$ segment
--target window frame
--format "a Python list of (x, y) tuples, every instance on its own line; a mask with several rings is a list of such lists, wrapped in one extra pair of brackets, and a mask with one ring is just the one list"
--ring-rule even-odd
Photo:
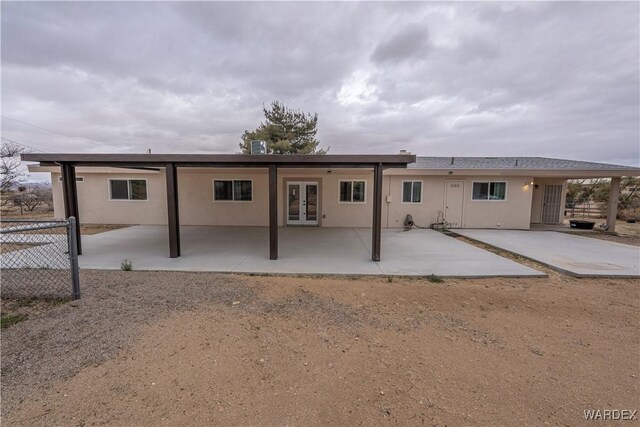
[[(223, 179), (217, 178), (212, 178), (212, 199), (214, 203), (254, 203), (253, 193), (254, 195), (254, 180), (252, 179), (227, 178)], [(236, 200), (232, 198), (231, 200), (217, 200), (215, 197), (215, 181), (232, 181), (232, 186), (231, 191), (232, 197), (235, 197), (235, 193), (234, 182), (239, 181), (247, 181), (251, 182), (251, 200)]]
[[(488, 180), (476, 181), (472, 181), (470, 194), (472, 202), (504, 202), (508, 200), (508, 181)], [(490, 199), (491, 194), (490, 192), (492, 183), (505, 183), (505, 195), (504, 199)], [(474, 185), (477, 183), (481, 184), (484, 183), (488, 184), (488, 190), (486, 199), (478, 199), (474, 198)]]
[[(76, 183), (84, 183), (85, 179), (84, 180), (84, 176), (76, 176)], [(61, 183), (62, 183), (62, 175), (59, 175), (58, 178), (58, 182)]]
[[(367, 179), (338, 179), (338, 204), (352, 204), (363, 205), (367, 203)], [(364, 195), (364, 199), (361, 201), (353, 201), (354, 187), (353, 182), (360, 182), (364, 183), (364, 189), (363, 191)], [(341, 201), (341, 182), (351, 182), (351, 192), (349, 201)]]
[[(423, 180), (402, 180), (401, 201), (402, 204), (410, 204), (415, 205), (422, 204), (423, 200), (423, 191), (424, 185)], [(408, 202), (404, 202), (404, 184), (409, 181), (412, 185), (411, 186), (411, 197), (412, 201)], [(420, 182), (420, 201), (418, 202), (414, 202), (413, 199), (413, 187), (416, 182)]]
[[(122, 202), (145, 202), (149, 201), (149, 187), (147, 178), (128, 178), (108, 178), (107, 183), (108, 189), (109, 201)], [(114, 181), (127, 181), (128, 199), (116, 199), (112, 198), (112, 191), (111, 182)], [(131, 199), (131, 192), (130, 181), (145, 181), (146, 199)]]

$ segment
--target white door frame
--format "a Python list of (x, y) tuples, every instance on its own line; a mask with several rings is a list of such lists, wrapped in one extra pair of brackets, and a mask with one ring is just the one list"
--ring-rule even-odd
[[(286, 198), (287, 202), (286, 204), (285, 221), (287, 225), (296, 225), (317, 226), (319, 223), (319, 200), (320, 196), (319, 191), (320, 186), (318, 181), (287, 181), (286, 190)], [(307, 194), (307, 186), (316, 186), (316, 220), (309, 220), (306, 218)], [(289, 218), (290, 206), (289, 194), (291, 185), (298, 185), (300, 193), (298, 198), (299, 220), (293, 220)]]
[(450, 222), (448, 218), (448, 199), (449, 187), (451, 183), (460, 183), (461, 191), (461, 196), (459, 201), (460, 203), (460, 210), (459, 223), (453, 228), (462, 228), (463, 226), (462, 222), (463, 222), (464, 207), (465, 181), (456, 179), (457, 180), (445, 180), (444, 212), (443, 212), (445, 221)]

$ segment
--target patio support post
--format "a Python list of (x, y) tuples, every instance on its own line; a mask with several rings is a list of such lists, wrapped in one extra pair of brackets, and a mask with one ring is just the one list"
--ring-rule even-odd
[(277, 209), (277, 164), (270, 164), (269, 167), (269, 234), (270, 260), (278, 260), (278, 232)]
[(62, 179), (63, 195), (65, 210), (65, 216), (67, 219), (72, 216), (76, 219), (77, 230), (76, 234), (77, 246), (77, 252), (80, 256), (82, 253), (80, 225), (77, 192), (77, 184), (76, 179), (75, 166), (67, 163), (63, 163), (61, 168), (62, 170)]
[(382, 212), (382, 192), (383, 172), (383, 168), (382, 164), (374, 165), (373, 178), (373, 214), (372, 237), (372, 261), (380, 261), (381, 245), (381, 234)]
[(167, 203), (168, 217), (169, 245), (170, 258), (176, 258), (181, 255), (180, 240), (179, 217), (178, 189), (177, 178), (177, 169), (174, 163), (167, 163), (165, 168), (166, 176)]
[(620, 193), (620, 189), (621, 177), (612, 177), (610, 187), (609, 200), (607, 220), (607, 232), (615, 232), (616, 221), (617, 215), (617, 209), (618, 201)]

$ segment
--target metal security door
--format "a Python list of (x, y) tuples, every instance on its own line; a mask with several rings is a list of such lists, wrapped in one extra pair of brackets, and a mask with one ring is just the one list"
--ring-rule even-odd
[(560, 222), (560, 214), (563, 185), (544, 185), (542, 215), (542, 223), (547, 224), (558, 224)]

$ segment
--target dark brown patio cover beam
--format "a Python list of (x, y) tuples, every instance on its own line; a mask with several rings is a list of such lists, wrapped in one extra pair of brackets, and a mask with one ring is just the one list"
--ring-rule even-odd
[(382, 212), (382, 198), (383, 168), (382, 164), (374, 165), (373, 178), (373, 212), (372, 235), (372, 261), (380, 261), (381, 255), (381, 234)]
[(168, 163), (165, 167), (167, 199), (168, 222), (169, 242), (169, 248), (170, 258), (178, 258), (181, 254), (181, 248), (179, 222), (178, 184), (177, 179), (177, 169), (174, 163)]
[(274, 163), (269, 166), (269, 242), (270, 260), (278, 260), (278, 224), (277, 191), (277, 167)]
[(77, 187), (75, 167), (69, 164), (61, 164), (63, 196), (65, 209), (65, 216), (67, 219), (72, 216), (76, 218), (76, 224), (77, 228), (76, 232), (78, 255), (82, 254), (81, 237), (79, 211), (78, 206)]

